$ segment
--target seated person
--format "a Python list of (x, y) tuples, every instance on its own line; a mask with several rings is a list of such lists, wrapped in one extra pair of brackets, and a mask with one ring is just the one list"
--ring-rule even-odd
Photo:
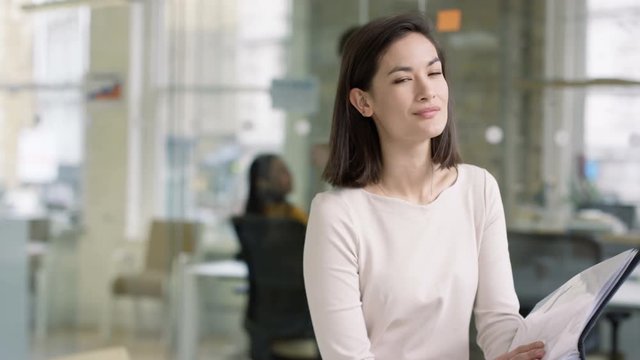
[[(255, 158), (249, 169), (249, 193), (244, 216), (261, 216), (277, 219), (291, 219), (306, 226), (307, 220), (307, 213), (287, 201), (286, 196), (292, 191), (292, 177), (285, 163), (279, 156), (272, 154), (262, 154)], [(307, 338), (300, 341), (292, 340), (272, 342), (271, 335), (255, 323), (257, 307), (257, 285), (255, 275), (250, 272), (249, 277), (249, 297), (245, 317), (245, 327), (250, 337), (250, 357), (255, 360), (300, 359), (317, 358), (317, 348), (314, 341), (309, 342)], [(304, 324), (308, 321), (308, 328), (312, 333), (310, 317), (306, 316), (291, 324), (300, 324), (300, 329), (304, 328)], [(251, 263), (251, 252), (245, 249), (238, 254), (238, 258)], [(288, 255), (295, 258), (298, 247), (292, 246)], [(302, 267), (302, 250), (300, 246), (299, 250), (300, 262), (300, 268)], [(302, 232), (298, 237), (301, 243), (305, 240)], [(304, 299), (306, 309), (306, 299), (303, 289), (301, 295)], [(268, 241), (269, 235), (265, 233), (265, 239), (260, 239)], [(236, 228), (240, 237), (241, 230)], [(290, 356), (283, 356), (279, 354), (287, 354)], [(260, 255), (268, 256), (264, 252)]]
[(295, 219), (305, 224), (307, 221), (307, 214), (287, 201), (286, 196), (292, 191), (292, 177), (285, 163), (279, 156), (272, 154), (263, 154), (254, 159), (249, 172), (249, 194), (246, 206), (245, 213), (255, 215), (262, 215), (274, 217), (287, 217)]

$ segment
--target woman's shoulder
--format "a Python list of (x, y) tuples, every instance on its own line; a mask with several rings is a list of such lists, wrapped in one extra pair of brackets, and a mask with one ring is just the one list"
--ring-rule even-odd
[(363, 190), (359, 188), (336, 188), (318, 193), (314, 197), (312, 203), (312, 208), (316, 208), (319, 207), (330, 210), (345, 210), (360, 202), (358, 201), (362, 196)]
[(460, 173), (463, 174), (462, 178), (464, 178), (468, 183), (472, 184), (486, 186), (487, 182), (491, 183), (496, 182), (495, 178), (489, 171), (482, 167), (476, 165), (470, 164), (459, 164), (458, 167)]
[(462, 177), (466, 187), (470, 192), (467, 194), (475, 194), (474, 197), (481, 196), (484, 203), (489, 198), (494, 198), (499, 195), (500, 192), (498, 183), (495, 177), (487, 170), (479, 166), (468, 164), (463, 164), (459, 166), (458, 164), (460, 173), (464, 175)]
[(333, 189), (318, 193), (315, 195), (313, 201), (333, 203), (343, 203), (352, 200), (361, 196), (362, 190), (361, 188), (349, 188), (339, 187)]
[(464, 172), (467, 177), (471, 179), (481, 178), (485, 176), (485, 174), (489, 172), (484, 168), (476, 165), (465, 163), (463, 163), (458, 165), (459, 171)]

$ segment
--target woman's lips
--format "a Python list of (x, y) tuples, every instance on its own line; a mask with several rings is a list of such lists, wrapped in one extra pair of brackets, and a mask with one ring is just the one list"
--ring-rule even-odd
[(440, 107), (436, 106), (431, 106), (433, 107), (428, 107), (420, 110), (414, 113), (414, 114), (427, 119), (431, 119), (431, 118), (435, 117), (440, 110)]

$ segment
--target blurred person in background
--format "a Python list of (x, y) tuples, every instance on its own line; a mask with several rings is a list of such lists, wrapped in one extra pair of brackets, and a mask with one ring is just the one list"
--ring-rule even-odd
[(304, 211), (287, 201), (286, 197), (292, 190), (293, 186), (293, 182), (291, 174), (285, 163), (278, 155), (272, 154), (261, 154), (255, 158), (250, 167), (249, 174), (249, 194), (245, 210), (245, 214), (250, 215), (262, 215), (272, 217), (288, 217), (299, 221), (305, 225), (307, 222), (307, 215)]
[[(282, 158), (274, 154), (261, 154), (254, 159), (249, 170), (249, 194), (246, 205), (244, 217), (257, 217), (274, 219), (289, 219), (289, 223), (295, 225), (297, 221), (306, 227), (307, 215), (304, 211), (287, 201), (286, 197), (291, 192), (293, 185), (291, 173)], [(295, 354), (300, 350), (285, 341), (274, 341), (272, 330), (265, 326), (257, 316), (257, 311), (261, 301), (269, 305), (270, 298), (260, 299), (258, 289), (258, 279), (252, 271), (252, 264), (256, 257), (272, 256), (272, 261), (286, 261), (281, 257), (294, 255), (293, 259), (300, 258), (299, 264), (300, 275), (302, 271), (302, 246), (293, 246), (289, 248), (297, 254), (286, 253), (278, 254), (278, 259), (273, 259), (273, 254), (267, 255), (250, 247), (245, 248), (246, 244), (241, 247), (237, 258), (246, 262), (249, 267), (249, 295), (245, 317), (245, 327), (250, 337), (250, 357), (256, 360), (265, 359), (274, 360), (285, 359), (274, 352), (275, 347), (286, 353)], [(308, 328), (312, 333), (309, 315), (307, 311), (307, 316), (286, 324), (293, 329)], [(306, 301), (303, 288), (298, 292), (287, 292), (286, 285), (280, 290), (293, 297), (290, 299), (279, 299), (283, 302), (292, 301), (296, 298), (295, 294), (301, 294), (300, 302), (305, 309)], [(268, 247), (265, 242), (274, 239), (267, 234), (260, 234), (259, 242)], [(289, 239), (295, 241), (304, 241), (304, 228), (298, 237)], [(243, 224), (236, 227), (241, 242)], [(276, 234), (280, 238), (292, 235), (286, 232)], [(281, 273), (281, 277), (286, 278), (290, 273)], [(268, 260), (262, 262), (263, 266), (270, 264)], [(311, 345), (317, 354), (315, 342)], [(282, 227), (278, 230), (287, 230)]]

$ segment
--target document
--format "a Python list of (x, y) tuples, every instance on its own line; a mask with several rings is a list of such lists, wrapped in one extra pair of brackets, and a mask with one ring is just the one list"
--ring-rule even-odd
[(539, 302), (524, 320), (517, 330), (511, 345), (510, 351), (521, 345), (540, 340), (545, 341), (546, 359), (585, 359), (584, 348), (584, 340), (610, 299), (632, 271), (640, 260), (640, 253), (638, 249), (631, 249), (599, 263), (583, 271), (572, 278)]

